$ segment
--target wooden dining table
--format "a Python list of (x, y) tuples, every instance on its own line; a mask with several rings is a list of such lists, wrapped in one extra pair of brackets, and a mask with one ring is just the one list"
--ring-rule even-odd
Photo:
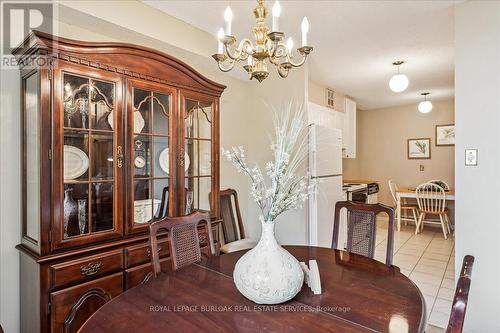
[[(401, 223), (401, 205), (404, 199), (416, 199), (416, 188), (399, 188), (395, 191), (396, 193), (396, 200), (397, 208), (396, 206), (397, 214), (397, 230), (400, 231)], [(455, 201), (455, 190), (451, 189), (445, 192), (445, 200)], [(450, 207), (450, 212), (449, 217), (454, 225), (454, 205)]]
[(426, 309), (424, 299), (416, 285), (400, 272), (398, 267), (386, 265), (372, 259), (338, 250), (303, 246), (286, 246), (284, 247), (300, 261), (317, 260), (321, 278), (322, 294), (316, 295), (305, 285), (294, 299), (283, 304), (271, 305), (255, 304), (240, 294), (233, 283), (232, 273), (236, 262), (246, 251), (241, 251), (205, 259), (201, 262), (176, 271), (162, 274), (155, 279), (127, 291), (105, 304), (86, 321), (79, 332), (84, 333), (123, 332), (174, 332), (178, 333), (201, 332), (333, 332), (341, 333), (358, 332), (385, 332), (396, 333), (423, 332), (426, 325)]

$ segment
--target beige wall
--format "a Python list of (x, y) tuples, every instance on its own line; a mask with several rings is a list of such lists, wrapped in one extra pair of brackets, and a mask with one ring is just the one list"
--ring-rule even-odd
[[(320, 84), (309, 80), (308, 85), (308, 99), (309, 101), (319, 105), (326, 106), (326, 93), (325, 89), (328, 88), (325, 86)], [(345, 112), (344, 98), (346, 95), (340, 91), (339, 91), (333, 87), (328, 87), (329, 88), (334, 90), (334, 107), (336, 111)]]
[[(263, 171), (267, 162), (273, 159), (270, 147), (270, 137), (274, 136), (271, 108), (275, 108), (279, 113), (291, 98), (299, 105), (305, 102), (307, 68), (301, 67), (293, 70), (285, 80), (281, 78), (273, 71), (268, 78), (261, 83), (253, 81), (248, 84), (249, 103), (247, 111), (248, 115), (248, 164), (258, 163)], [(278, 218), (276, 226), (276, 238), (283, 244), (292, 244), (305, 245), (307, 237), (307, 223), (305, 207), (285, 213)], [(255, 238), (260, 235), (259, 209), (250, 195), (248, 201), (247, 225), (251, 236)]]
[[(447, 182), (450, 186), (454, 187), (454, 146), (440, 147), (435, 147), (435, 125), (454, 123), (454, 104), (453, 100), (433, 102), (434, 107), (431, 113), (427, 114), (419, 113), (415, 104), (405, 106), (363, 111), (357, 111), (357, 159), (344, 159), (344, 179), (363, 179), (376, 180), (380, 182), (381, 188), (378, 199), (383, 203), (392, 205), (392, 200), (388, 186), (388, 180), (393, 179), (401, 186), (414, 186), (431, 179), (441, 179)], [(423, 160), (407, 160), (407, 142), (408, 138), (431, 138), (431, 159)], [(420, 165), (424, 165), (424, 171), (419, 171)]]

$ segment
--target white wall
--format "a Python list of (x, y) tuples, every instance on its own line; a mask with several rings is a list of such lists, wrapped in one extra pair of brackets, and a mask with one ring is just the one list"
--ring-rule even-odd
[[(456, 171), (456, 273), (460, 271), (461, 261), (464, 255), (469, 254), (475, 256), (469, 302), (466, 318), (465, 332), (492, 333), (500, 332), (500, 286), (498, 282), (500, 274), (500, 249), (498, 245), (500, 236), (500, 220), (498, 216), (498, 208), (500, 204), (499, 180), (500, 168), (500, 36), (500, 1), (471, 1), (457, 5), (455, 12), (455, 63)], [(478, 167), (468, 167), (464, 166), (464, 152), (466, 148), (478, 149)]]

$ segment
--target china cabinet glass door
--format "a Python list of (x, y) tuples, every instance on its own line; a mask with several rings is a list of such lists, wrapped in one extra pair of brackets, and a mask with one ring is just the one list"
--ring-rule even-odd
[(176, 98), (175, 90), (161, 85), (149, 83), (137, 80), (128, 80), (128, 94), (127, 107), (129, 147), (129, 158), (130, 189), (127, 193), (129, 209), (128, 224), (130, 232), (143, 231), (148, 228), (150, 222), (175, 214), (174, 192), (175, 188), (171, 180), (175, 178), (175, 160), (170, 159), (173, 154), (172, 147), (176, 147), (171, 142), (176, 139), (172, 134), (172, 128), (175, 116), (173, 109)]
[(123, 159), (121, 100), (121, 84), (119, 76), (107, 73), (87, 73), (85, 69), (80, 69), (76, 66), (65, 65), (55, 76), (55, 106), (58, 111), (58, 121), (55, 130), (56, 135), (57, 159), (56, 168), (62, 180), (57, 186), (56, 204), (60, 207), (60, 213), (55, 247), (62, 245), (80, 245), (88, 242), (121, 235), (122, 225), (121, 190)]
[(214, 120), (216, 116), (215, 104), (215, 99), (201, 94), (184, 92), (181, 95), (181, 110), (182, 122), (180, 122), (182, 139), (180, 155), (184, 178), (180, 191), (183, 192), (180, 196), (183, 201), (181, 208), (182, 210), (181, 215), (188, 214), (196, 210), (214, 212), (216, 189), (218, 185), (214, 183), (216, 170), (214, 168), (214, 158), (217, 152), (213, 150), (215, 133)]

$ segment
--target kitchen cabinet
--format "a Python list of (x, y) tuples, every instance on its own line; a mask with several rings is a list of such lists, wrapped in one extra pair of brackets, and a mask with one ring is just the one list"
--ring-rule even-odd
[[(181, 61), (161, 52), (136, 45), (113, 43), (93, 43), (66, 39), (39, 32), (34, 32), (13, 52), (21, 66), (22, 199), (21, 242), (17, 247), (21, 253), (21, 332), (76, 332), (82, 323), (101, 306), (124, 290), (148, 279), (150, 251), (147, 241), (150, 223), (168, 216), (182, 216), (200, 209), (210, 213), (215, 236), (219, 223), (219, 99), (225, 87), (206, 78)], [(166, 268), (169, 263), (168, 244), (164, 235), (161, 256)]]
[(345, 108), (345, 112), (333, 110), (324, 106), (310, 102), (308, 104), (308, 123), (311, 124), (313, 123), (322, 126), (340, 129), (342, 132), (342, 154), (343, 158), (356, 158), (356, 102), (348, 98), (344, 98)]

